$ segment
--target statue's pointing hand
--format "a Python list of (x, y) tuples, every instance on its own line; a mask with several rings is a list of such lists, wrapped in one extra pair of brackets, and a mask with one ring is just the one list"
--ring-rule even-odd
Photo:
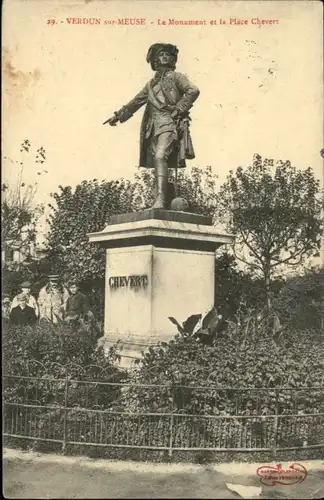
[(109, 123), (110, 126), (116, 126), (116, 125), (119, 120), (118, 116), (116, 115), (118, 114), (114, 114), (114, 115), (106, 120), (103, 124), (104, 125), (108, 123)]

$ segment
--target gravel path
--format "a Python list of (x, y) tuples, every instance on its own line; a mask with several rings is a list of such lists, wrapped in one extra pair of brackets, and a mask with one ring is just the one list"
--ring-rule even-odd
[[(240, 498), (237, 494), (228, 490), (225, 483), (247, 486), (262, 486), (255, 470), (262, 464), (224, 464), (203, 466), (186, 464), (162, 464), (100, 460), (91, 459), (84, 457), (68, 457), (5, 449), (3, 453), (4, 487), (4, 497), (12, 499), (25, 498), (43, 499), (52, 498), (70, 499), (79, 498), (122, 498), (126, 499), (145, 498), (183, 498), (225, 499)], [(304, 483), (291, 486), (281, 486), (263, 487), (260, 498), (291, 499), (319, 499), (324, 497), (324, 461), (319, 461), (302, 462), (309, 473)]]

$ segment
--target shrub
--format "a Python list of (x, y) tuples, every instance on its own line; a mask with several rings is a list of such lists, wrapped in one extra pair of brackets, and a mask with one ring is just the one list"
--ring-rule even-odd
[(283, 322), (288, 322), (297, 330), (305, 330), (311, 327), (317, 330), (323, 334), (324, 330), (324, 267), (320, 268), (314, 268), (307, 270), (301, 275), (295, 276), (288, 278), (285, 284), (282, 288), (278, 297), (275, 303), (276, 308)]
[[(195, 446), (209, 446), (216, 442), (219, 446), (236, 447), (241, 443), (254, 442), (254, 446), (274, 446), (276, 432), (279, 446), (302, 446), (306, 443), (315, 444), (324, 439), (324, 433), (320, 430), (323, 423), (320, 416), (311, 418), (305, 415), (319, 412), (323, 402), (324, 342), (312, 331), (296, 332), (290, 329), (285, 330), (280, 340), (274, 338), (265, 327), (265, 323), (261, 317), (247, 318), (242, 325), (230, 324), (227, 330), (220, 333), (212, 345), (205, 345), (190, 335), (180, 333), (168, 343), (163, 343), (149, 350), (133, 374), (133, 380), (139, 383), (159, 384), (163, 387), (132, 387), (127, 397), (134, 407), (141, 411), (170, 411), (170, 400), (176, 414), (180, 414), (175, 423), (177, 444)], [(266, 416), (280, 414), (277, 431), (273, 419)], [(247, 419), (231, 419), (232, 415), (247, 415)], [(215, 415), (215, 419), (207, 419), (206, 415)], [(193, 421), (187, 414), (196, 416)], [(314, 387), (310, 392), (307, 387)]]
[[(122, 382), (126, 377), (126, 372), (120, 370), (116, 364), (118, 357), (116, 348), (111, 348), (107, 355), (102, 348), (97, 348), (96, 334), (90, 329), (82, 328), (76, 329), (65, 324), (53, 325), (48, 323), (32, 327), (4, 327), (3, 332), (3, 366), (5, 375), (24, 377), (37, 377), (38, 380), (23, 379), (18, 381), (9, 377), (12, 383), (5, 387), (5, 396), (9, 396), (8, 391), (12, 384), (14, 389), (10, 396), (19, 401), (19, 395), (24, 394), (24, 399), (30, 401), (33, 397), (41, 403), (50, 404), (52, 400), (58, 402), (59, 395), (63, 396), (64, 382), (66, 378), (77, 381), (98, 381)], [(105, 391), (94, 386), (91, 391), (87, 391), (84, 385), (76, 383), (70, 385), (68, 402), (70, 406), (78, 405), (95, 404), (99, 405)], [(110, 388), (109, 393), (113, 392)]]
[[(100, 455), (119, 458), (136, 456), (137, 451), (111, 450), (109, 445), (147, 446), (189, 448), (250, 448), (305, 446), (324, 442), (323, 417), (320, 413), (323, 402), (323, 342), (310, 331), (300, 334), (286, 329), (279, 343), (262, 328), (262, 318), (249, 318), (241, 325), (230, 324), (227, 331), (219, 332), (213, 345), (205, 345), (188, 334), (180, 333), (171, 341), (150, 349), (136, 369), (127, 374), (114, 364), (117, 359), (116, 349), (111, 349), (107, 358), (97, 346), (91, 332), (84, 330), (73, 331), (64, 325), (5, 330), (3, 339), (5, 372), (18, 377), (5, 377), (4, 394), (6, 402), (15, 405), (5, 405), (4, 426), (8, 433), (76, 443), (76, 449), (97, 454), (99, 443), (109, 448)], [(167, 451), (162, 450), (154, 455), (157, 460), (165, 460)], [(144, 459), (148, 457), (150, 452), (144, 451), (138, 455)], [(117, 385), (103, 385), (101, 381), (112, 382)], [(45, 449), (43, 444), (37, 444), (38, 449)], [(18, 378), (22, 375), (38, 378)], [(55, 443), (46, 444), (49, 450)], [(180, 451), (174, 454), (184, 458)]]

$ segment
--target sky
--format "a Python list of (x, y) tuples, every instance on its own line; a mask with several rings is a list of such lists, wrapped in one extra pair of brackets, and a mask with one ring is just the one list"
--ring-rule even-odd
[[(2, 147), (3, 157), (21, 161), (20, 144), (27, 137), (35, 150), (41, 146), (45, 147), (47, 159), (42, 168), (28, 159), (24, 173), (26, 182), (38, 182), (37, 201), (47, 203), (51, 192), (56, 191), (59, 185), (75, 185), (83, 180), (98, 179), (132, 178), (138, 164), (139, 129), (143, 108), (129, 121), (116, 127), (102, 126), (103, 121), (135, 95), (152, 76), (152, 70), (146, 62), (146, 53), (151, 44), (159, 41), (176, 44), (179, 49), (177, 71), (185, 73), (201, 92), (192, 110), (192, 135), (197, 159), (187, 162), (191, 166), (211, 166), (222, 182), (230, 170), (250, 163), (254, 152), (276, 160), (288, 159), (298, 168), (312, 167), (317, 177), (323, 179), (323, 161), (319, 153), (323, 146), (323, 27), (321, 2), (312, 1), (250, 1), (232, 2), (179, 0), (173, 1), (84, 0), (5, 0), (3, 4), (2, 78), (3, 84)], [(3, 158), (3, 178), (13, 183), (18, 166)], [(104, 23), (123, 18), (145, 18), (145, 26), (129, 26)], [(190, 26), (168, 25), (169, 19), (206, 21), (206, 25)], [(72, 24), (72, 18), (100, 18), (100, 24)], [(252, 24), (252, 19), (275, 21), (265, 25)], [(219, 24), (220, 17), (227, 23)], [(237, 20), (230, 25), (230, 18)], [(247, 24), (236, 23), (247, 20)]]

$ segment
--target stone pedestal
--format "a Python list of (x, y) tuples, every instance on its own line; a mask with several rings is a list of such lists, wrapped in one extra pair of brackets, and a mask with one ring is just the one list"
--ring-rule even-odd
[(181, 323), (190, 315), (207, 312), (214, 304), (214, 284), (215, 250), (222, 244), (232, 242), (233, 236), (221, 234), (213, 227), (211, 218), (187, 213), (156, 209), (141, 212), (111, 217), (106, 228), (102, 232), (89, 234), (89, 240), (103, 245), (106, 249), (105, 339), (108, 346), (119, 340), (123, 346), (123, 366), (129, 365), (132, 359), (139, 357), (142, 350), (161, 341), (169, 341), (176, 332), (176, 328), (168, 318), (173, 316)]

